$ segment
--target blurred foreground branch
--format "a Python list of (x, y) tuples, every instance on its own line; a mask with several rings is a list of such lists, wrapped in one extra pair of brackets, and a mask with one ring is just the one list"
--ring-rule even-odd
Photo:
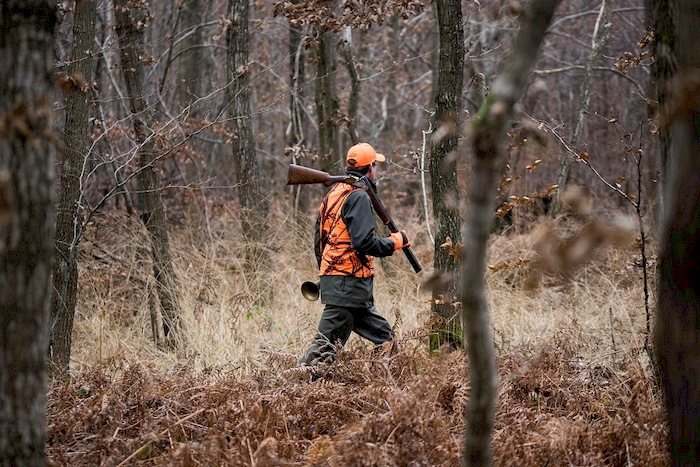
[(465, 440), (465, 465), (490, 465), (492, 461), (491, 443), (497, 387), (496, 365), (490, 332), (488, 306), (485, 294), (486, 247), (492, 222), (498, 179), (506, 151), (506, 134), (513, 115), (514, 104), (522, 94), (537, 57), (543, 39), (559, 0), (535, 0), (523, 15), (521, 28), (501, 75), (497, 78), (492, 91), (471, 123), (472, 135), (472, 147), (475, 155), (473, 175), (469, 193), (465, 231), (462, 289), (463, 316), (468, 352), (471, 383), (471, 392), (467, 409)]

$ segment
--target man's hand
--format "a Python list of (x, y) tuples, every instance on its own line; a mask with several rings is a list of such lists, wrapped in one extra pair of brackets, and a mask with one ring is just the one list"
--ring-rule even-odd
[(401, 231), (389, 234), (389, 238), (393, 240), (394, 244), (394, 251), (399, 250), (404, 248), (410, 246), (410, 241), (406, 233), (402, 229)]

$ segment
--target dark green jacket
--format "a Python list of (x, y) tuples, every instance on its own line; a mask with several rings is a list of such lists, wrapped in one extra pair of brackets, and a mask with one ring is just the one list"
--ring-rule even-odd
[[(341, 208), (341, 217), (347, 226), (351, 241), (351, 246), (360, 255), (379, 257), (391, 256), (394, 252), (394, 241), (386, 237), (376, 237), (375, 232), (376, 223), (373, 214), (373, 209), (369, 195), (363, 190), (357, 190), (350, 194)], [(352, 307), (365, 307), (373, 304), (373, 277), (361, 278), (350, 276), (320, 276), (321, 301), (325, 304)], [(317, 262), (320, 268), (322, 249), (320, 238), (320, 217), (316, 221), (315, 234), (315, 251)], [(349, 169), (345, 173), (360, 177), (359, 173)], [(371, 184), (371, 188), (376, 189), (373, 183), (365, 178), (367, 182)]]

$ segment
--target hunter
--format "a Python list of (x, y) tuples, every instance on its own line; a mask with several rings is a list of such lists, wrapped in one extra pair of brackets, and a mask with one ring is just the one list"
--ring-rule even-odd
[[(373, 294), (374, 266), (374, 257), (387, 257), (411, 244), (405, 231), (392, 232), (388, 237), (375, 236), (375, 222), (370, 197), (362, 188), (346, 183), (336, 183), (321, 202), (315, 230), (315, 252), (319, 269), (321, 302), (325, 305), (318, 327), (318, 331), (300, 363), (306, 365), (329, 364), (335, 360), (336, 351), (345, 344), (353, 331), (378, 346), (393, 339), (392, 327), (375, 307)], [(370, 144), (362, 143), (353, 146), (348, 150), (346, 158), (346, 174), (369, 185), (369, 189), (376, 190), (374, 182), (377, 178), (377, 162), (385, 162), (385, 156), (376, 152)]]

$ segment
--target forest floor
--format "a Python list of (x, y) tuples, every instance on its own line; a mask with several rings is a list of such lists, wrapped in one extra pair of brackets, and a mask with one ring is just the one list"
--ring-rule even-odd
[[(252, 240), (237, 238), (235, 221), (211, 223), (181, 230), (171, 238), (181, 290), (183, 336), (176, 351), (155, 344), (150, 319), (155, 300), (143, 231), (136, 220), (111, 212), (96, 220), (82, 242), (79, 305), (76, 313), (70, 380), (52, 381), (48, 390), (47, 455), (51, 465), (90, 466), (142, 465), (341, 466), (458, 466), (464, 448), (465, 412), (470, 393), (469, 365), (463, 352), (446, 349), (430, 354), (427, 343), (431, 325), (429, 295), (419, 286), (430, 275), (431, 245), (418, 220), (406, 227), (413, 235), (414, 249), (427, 271), (417, 278), (400, 255), (380, 261), (375, 293), (378, 307), (395, 328), (397, 339), (376, 354), (368, 343), (354, 336), (317, 380), (296, 363), (310, 341), (323, 305), (300, 298), (299, 285), (315, 275), (308, 225), (282, 217), (272, 239), (265, 238), (265, 245), (275, 245), (261, 301), (244, 273), (248, 267), (239, 260)], [(669, 466), (666, 425), (660, 391), (644, 347), (649, 335), (639, 254), (635, 247), (590, 249), (575, 269), (563, 274), (544, 269), (536, 231), (494, 235), (489, 252), (488, 294), (498, 371), (498, 395), (493, 436), (493, 466)], [(550, 230), (547, 238), (573, 238), (578, 227), (570, 223), (556, 235)]]

